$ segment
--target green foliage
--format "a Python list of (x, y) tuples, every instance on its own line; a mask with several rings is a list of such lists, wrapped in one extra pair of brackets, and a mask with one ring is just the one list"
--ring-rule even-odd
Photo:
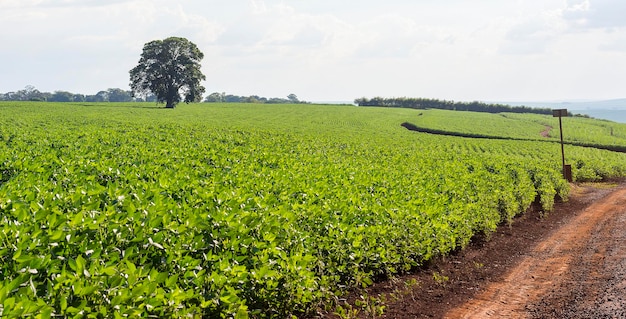
[[(550, 115), (506, 113), (493, 114), (439, 110), (421, 110), (408, 122), (420, 128), (452, 135), (461, 135), (502, 139), (543, 141), (547, 143), (555, 143), (560, 142), (559, 120)], [(597, 147), (602, 149), (626, 151), (626, 124), (594, 119), (575, 117), (564, 117), (562, 121), (565, 143), (572, 145)], [(547, 134), (546, 138), (541, 135)]]
[(133, 101), (132, 92), (123, 90), (118, 88), (110, 88), (105, 91), (100, 91), (94, 95), (87, 95), (74, 93), (63, 91), (55, 91), (54, 93), (46, 92), (41, 92), (33, 86), (29, 85), (25, 89), (14, 92), (0, 93), (0, 101), (36, 101), (59, 102), (128, 102)]
[(377, 97), (370, 99), (364, 97), (355, 99), (354, 103), (360, 106), (391, 107), (396, 107), (418, 109), (436, 109), (460, 111), (495, 113), (509, 112), (520, 113), (553, 114), (550, 108), (533, 108), (525, 106), (512, 106), (504, 104), (490, 104), (478, 101), (466, 102), (458, 102), (443, 100), (423, 98), (409, 98), (405, 97), (395, 98), (387, 98)]
[(445, 286), (449, 280), (449, 277), (439, 273), (440, 272), (433, 272), (433, 279), (438, 285)]
[(130, 71), (130, 84), (134, 94), (147, 95), (151, 93), (156, 96), (158, 102), (165, 102), (167, 108), (174, 108), (176, 104), (182, 101), (187, 102), (200, 102), (205, 89), (199, 82), (207, 78), (202, 74), (200, 62), (204, 56), (195, 44), (184, 38), (176, 37), (170, 37), (163, 40), (155, 40), (145, 44), (138, 65)]
[(215, 103), (255, 103), (278, 104), (308, 104), (309, 102), (304, 101), (300, 101), (295, 94), (288, 94), (287, 99), (283, 98), (270, 98), (262, 97), (257, 95), (245, 96), (239, 96), (230, 94), (215, 92), (210, 94), (205, 98), (204, 102)]
[(417, 113), (421, 115), (413, 117), (409, 122), (419, 127), (446, 132), (460, 133), (488, 137), (536, 140), (542, 140), (541, 132), (546, 130), (546, 124), (524, 119), (529, 118), (547, 118), (547, 116), (526, 114), (522, 115), (508, 113), (504, 113), (496, 115), (487, 113), (451, 111), (441, 110), (421, 110)]
[[(436, 136), (405, 131), (399, 124), (417, 115), (415, 110), (321, 106), (193, 104), (175, 110), (166, 118), (151, 104), (49, 104), (0, 102), (0, 311), (2, 318), (39, 317), (150, 317), (273, 318), (305, 313), (351, 289), (370, 285), (374, 279), (409, 270), (434, 257), (467, 245), (474, 234), (488, 233), (527, 209), (537, 196), (546, 211), (552, 207), (556, 195), (567, 199), (568, 186), (560, 176), (558, 146), (533, 141), (495, 141)], [(623, 176), (626, 171), (626, 157), (622, 154), (572, 146), (571, 155), (578, 165), (573, 167), (575, 177), (590, 175), (601, 177)], [(361, 305), (375, 310), (383, 308), (369, 299)]]

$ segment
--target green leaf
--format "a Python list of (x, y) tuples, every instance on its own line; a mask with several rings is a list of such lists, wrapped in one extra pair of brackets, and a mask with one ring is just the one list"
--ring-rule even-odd
[(78, 268), (76, 261), (77, 260), (71, 259), (69, 261), (68, 259), (68, 264), (71, 270), (77, 273), (79, 273)]
[(243, 305), (241, 305), (237, 310), (236, 315), (235, 313), (234, 319), (248, 319), (249, 317), (247, 306)]
[(76, 273), (81, 274), (84, 272), (86, 263), (85, 259), (80, 255), (76, 258)]
[(131, 262), (128, 260), (125, 261), (128, 269), (131, 273), (135, 273), (137, 269), (136, 268), (135, 264)]
[(111, 266), (107, 267), (106, 267), (102, 269), (101, 268), (101, 273), (106, 275), (108, 276), (112, 276), (116, 274), (117, 272), (115, 267)]
[(77, 314), (82, 310), (78, 309), (80, 308), (72, 307), (71, 306), (67, 308), (66, 311), (69, 314)]
[(66, 308), (67, 310), (68, 305), (67, 298), (62, 298), (64, 297), (60, 298), (60, 301), (61, 311), (65, 312)]
[(166, 280), (165, 285), (166, 286), (170, 288), (173, 288), (177, 286), (178, 278), (178, 274), (174, 274), (176, 275), (171, 276)]
[(8, 309), (6, 310), (12, 309), (15, 304), (16, 300), (14, 297), (12, 297), (4, 300), (3, 305), (4, 309)]
[(53, 309), (49, 307), (44, 308), (41, 312), (37, 317), (37, 318), (44, 319), (48, 319), (52, 318), (52, 313)]

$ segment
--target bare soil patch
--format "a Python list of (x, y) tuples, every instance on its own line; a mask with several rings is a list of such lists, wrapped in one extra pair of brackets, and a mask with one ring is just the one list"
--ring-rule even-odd
[[(364, 291), (356, 292), (347, 299), (359, 318), (619, 318), (626, 317), (626, 247), (626, 184), (603, 187), (596, 185), (573, 185), (570, 200), (555, 204), (555, 210), (546, 215), (535, 206), (527, 213), (514, 220), (513, 225), (503, 225), (488, 239), (478, 237), (465, 249), (435, 260), (411, 274), (378, 283)], [(355, 305), (354, 301), (362, 296), (378, 301)], [(384, 314), (379, 315), (368, 309), (384, 305)], [(319, 316), (323, 318), (338, 318), (330, 312)]]
[(547, 126), (546, 124), (545, 129), (545, 130), (540, 133), (542, 137), (547, 138), (551, 137), (549, 135), (549, 134), (552, 129), (553, 129), (552, 126)]

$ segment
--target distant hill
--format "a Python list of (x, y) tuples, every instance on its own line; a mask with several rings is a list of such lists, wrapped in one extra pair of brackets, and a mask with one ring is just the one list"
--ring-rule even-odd
[(610, 120), (616, 122), (626, 123), (626, 98), (621, 99), (601, 100), (581, 100), (557, 102), (553, 101), (549, 102), (497, 102), (514, 106), (522, 106), (546, 108), (550, 108), (554, 109), (559, 108), (563, 108), (568, 109), (569, 112), (576, 114), (585, 114), (595, 118)]
[(582, 110), (626, 110), (626, 97), (621, 99), (601, 100), (568, 101), (527, 102), (496, 102), (498, 103), (507, 104), (513, 106), (523, 106), (549, 108), (566, 108), (573, 111)]

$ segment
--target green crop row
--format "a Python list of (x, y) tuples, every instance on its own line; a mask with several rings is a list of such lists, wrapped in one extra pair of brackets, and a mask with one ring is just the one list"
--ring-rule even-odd
[[(421, 128), (444, 132), (500, 138), (550, 141), (555, 142), (560, 140), (559, 120), (549, 115), (511, 113), (491, 114), (487, 113), (461, 112), (442, 110), (421, 110), (409, 122)], [(626, 124), (612, 122), (610, 121), (576, 117), (568, 117), (562, 119), (565, 142), (582, 145), (626, 148)]]
[[(535, 199), (549, 212), (557, 195), (566, 200), (569, 185), (561, 178), (558, 149), (548, 143), (474, 140), (409, 132), (399, 125), (416, 114), (414, 110), (369, 109), (323, 106), (184, 105), (174, 110), (155, 109), (148, 104), (92, 105), (54, 105), (30, 103), (0, 103), (0, 315), (9, 318), (28, 316), (94, 318), (150, 317), (269, 318), (310, 313), (352, 288), (370, 285), (375, 279), (407, 271), (431, 259), (467, 245), (475, 234), (493, 232), (497, 225), (525, 212)], [(623, 176), (626, 171), (626, 157), (622, 154), (570, 146), (575, 178), (596, 179)]]
[(498, 114), (460, 111), (438, 110), (433, 109), (431, 110), (420, 110), (409, 122), (419, 127), (446, 132), (478, 135), (488, 137), (497, 137), (521, 139), (536, 140), (542, 139), (541, 133), (546, 130), (546, 125), (540, 122), (528, 120), (527, 117), (543, 119), (548, 117), (544, 115), (504, 113)]

